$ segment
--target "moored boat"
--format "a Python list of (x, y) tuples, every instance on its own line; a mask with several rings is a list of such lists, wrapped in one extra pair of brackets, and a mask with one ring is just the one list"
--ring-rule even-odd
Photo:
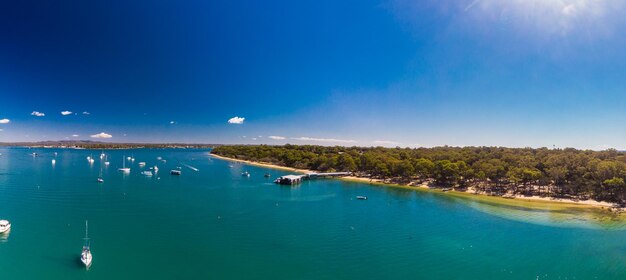
[(170, 171), (170, 174), (173, 175), (180, 175), (182, 174), (181, 170), (175, 169), (174, 169)]
[(11, 228), (11, 225), (9, 221), (7, 220), (0, 220), (0, 234), (9, 232)]
[(130, 172), (130, 168), (125, 167), (125, 163), (126, 159), (125, 161), (123, 157), (123, 167), (118, 169), (120, 171), (125, 173), (129, 173)]
[(88, 268), (91, 266), (92, 262), (92, 255), (90, 249), (90, 244), (88, 236), (88, 221), (86, 221), (86, 234), (84, 239), (85, 241), (81, 254), (81, 262)]
[(98, 184), (99, 183), (103, 183), (104, 182), (103, 175), (103, 167), (104, 166), (100, 165), (100, 170), (99, 175), (97, 179)]

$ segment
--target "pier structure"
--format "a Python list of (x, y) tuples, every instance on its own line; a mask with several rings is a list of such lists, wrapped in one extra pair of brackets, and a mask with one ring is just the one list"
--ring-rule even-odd
[(304, 180), (333, 177), (349, 176), (353, 174), (350, 172), (332, 172), (328, 173), (311, 173), (296, 175), (285, 175), (278, 178), (273, 182), (283, 185), (292, 185), (301, 183)]

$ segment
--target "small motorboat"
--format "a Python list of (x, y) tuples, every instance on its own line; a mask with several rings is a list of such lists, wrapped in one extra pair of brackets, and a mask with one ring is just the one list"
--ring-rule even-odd
[(264, 177), (267, 178), (271, 177), (271, 174), (270, 173), (266, 173), (265, 172)]
[(181, 175), (182, 173), (182, 171), (177, 169), (174, 169), (170, 171), (170, 174), (173, 175)]
[(97, 180), (98, 183), (103, 183), (104, 181), (105, 180), (101, 177), (98, 177)]
[(146, 170), (147, 171), (142, 171), (141, 174), (145, 176), (153, 176), (153, 175), (152, 171)]
[(11, 225), (9, 221), (7, 220), (0, 220), (0, 234), (7, 233), (10, 231), (11, 227)]
[(241, 175), (245, 177), (250, 177), (250, 173), (247, 171), (246, 171), (241, 174)]
[(137, 164), (141, 167), (145, 166), (147, 164), (144, 162), (140, 162)]
[(355, 197), (359, 200), (367, 200), (367, 197), (365, 196), (357, 196)]

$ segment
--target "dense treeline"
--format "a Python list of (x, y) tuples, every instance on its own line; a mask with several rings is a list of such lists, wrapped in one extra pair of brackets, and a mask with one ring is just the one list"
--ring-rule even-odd
[(590, 198), (624, 204), (626, 200), (626, 153), (614, 150), (596, 151), (571, 149), (476, 147), (401, 148), (363, 147), (332, 147), (305, 145), (300, 146), (234, 145), (213, 148), (212, 153), (226, 157), (270, 163), (283, 166), (321, 171), (351, 171), (358, 175), (406, 184), (420, 184), (427, 183), (437, 187), (463, 189), (471, 188), (476, 191), (497, 195), (534, 195), (585, 199)]

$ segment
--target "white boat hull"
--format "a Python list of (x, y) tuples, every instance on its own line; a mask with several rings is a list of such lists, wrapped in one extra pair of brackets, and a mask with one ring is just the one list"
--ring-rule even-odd
[(9, 232), (11, 228), (11, 226), (9, 225), (6, 227), (0, 228), (0, 234)]
[(88, 251), (83, 251), (81, 254), (81, 262), (88, 268), (91, 266), (92, 262), (92, 256), (90, 252)]
[(0, 234), (4, 233), (8, 233), (9, 232), (11, 228), (11, 224), (6, 220), (1, 220), (0, 223)]

